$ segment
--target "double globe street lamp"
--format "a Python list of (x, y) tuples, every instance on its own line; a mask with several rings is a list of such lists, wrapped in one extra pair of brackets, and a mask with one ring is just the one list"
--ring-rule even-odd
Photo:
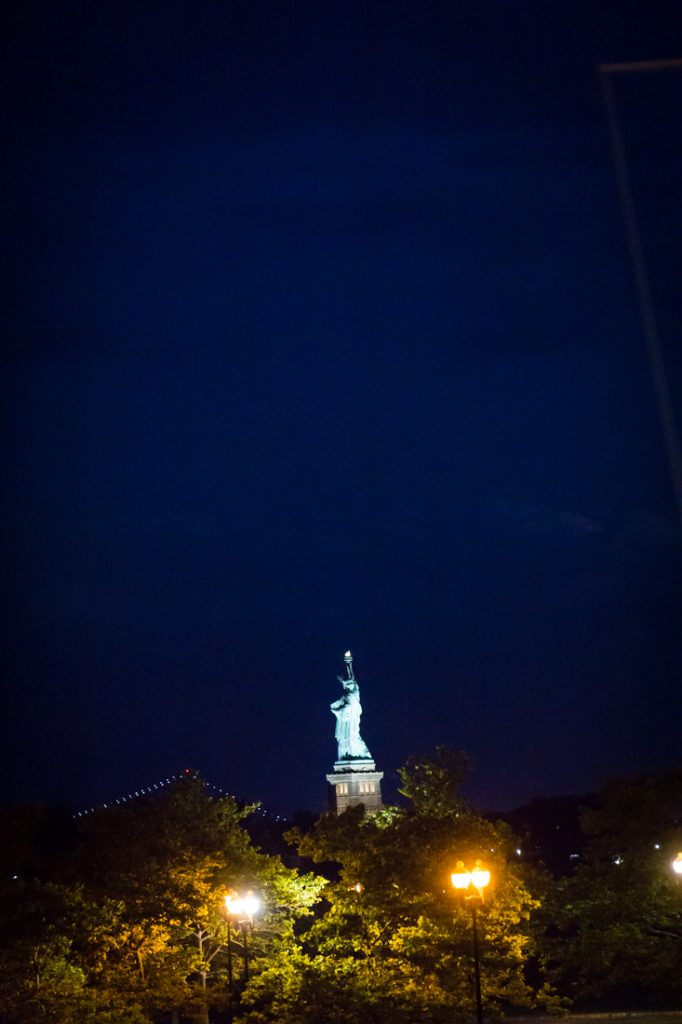
[(228, 983), (231, 991), (233, 984), (231, 938), (231, 921), (233, 916), (242, 933), (242, 939), (244, 970), (244, 984), (248, 982), (249, 974), (248, 931), (253, 929), (253, 920), (260, 907), (260, 899), (249, 890), (244, 897), (238, 893), (225, 895), (225, 903), (227, 914), (227, 942), (228, 964)]
[(477, 860), (472, 871), (467, 870), (462, 860), (457, 862), (456, 871), (451, 874), (451, 881), (454, 888), (464, 894), (465, 903), (470, 906), (472, 915), (473, 949), (476, 1009), (476, 1018), (477, 1024), (483, 1024), (483, 1019), (480, 976), (480, 965), (477, 924), (477, 906), (484, 902), (484, 890), (490, 884), (491, 873)]

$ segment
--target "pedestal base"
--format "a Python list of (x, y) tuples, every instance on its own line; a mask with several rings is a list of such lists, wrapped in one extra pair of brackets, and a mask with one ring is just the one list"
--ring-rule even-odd
[(326, 776), (329, 786), (329, 800), (331, 808), (339, 815), (348, 808), (360, 804), (364, 806), (367, 813), (377, 812), (383, 805), (381, 791), (381, 782), (384, 773), (376, 770), (375, 762), (370, 759), (335, 761), (334, 771)]

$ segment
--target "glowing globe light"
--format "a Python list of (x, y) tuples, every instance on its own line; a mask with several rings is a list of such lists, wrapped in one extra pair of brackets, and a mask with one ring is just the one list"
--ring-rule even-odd
[(241, 914), (243, 903), (242, 897), (231, 895), (226, 895), (224, 900), (228, 913), (236, 915)]
[(682, 876), (682, 851), (678, 852), (676, 857), (672, 864), (673, 871), (679, 876)]
[(251, 919), (258, 911), (260, 907), (260, 900), (253, 893), (249, 892), (243, 899), (243, 908), (247, 917)]
[(452, 884), (455, 889), (463, 890), (468, 888), (472, 880), (471, 873), (466, 870), (462, 861), (457, 861), (457, 871), (451, 874), (451, 880)]
[(471, 880), (474, 887), (480, 890), (486, 887), (490, 882), (491, 875), (490, 871), (481, 867), (480, 862), (478, 862), (471, 873)]

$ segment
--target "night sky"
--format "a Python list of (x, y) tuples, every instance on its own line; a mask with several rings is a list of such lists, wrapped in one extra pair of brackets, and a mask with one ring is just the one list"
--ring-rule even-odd
[[(16, 3), (8, 35), (4, 229), (6, 249), (3, 374), (5, 551), (3, 798), (100, 804), (191, 765), (213, 783), (279, 811), (321, 807), (336, 750), (330, 702), (339, 698), (344, 649), (352, 647), (364, 708), (362, 733), (380, 768), (391, 774), (409, 756), (442, 743), (468, 751), (474, 766), (469, 795), (487, 809), (512, 807), (535, 796), (589, 791), (609, 775), (661, 770), (679, 762), (682, 544), (622, 223), (597, 70), (599, 63), (682, 56), (679, 2), (468, 0), (435, 3), (231, 2)], [(615, 85), (668, 377), (681, 416), (682, 73), (619, 76)]]

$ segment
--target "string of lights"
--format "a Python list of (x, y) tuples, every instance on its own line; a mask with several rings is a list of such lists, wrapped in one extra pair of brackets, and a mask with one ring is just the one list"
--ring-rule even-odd
[[(75, 819), (87, 817), (99, 811), (127, 804), (134, 800), (160, 792), (169, 786), (175, 783), (191, 777), (199, 777), (198, 771), (186, 767), (181, 772), (159, 780), (147, 786), (142, 787), (120, 797), (77, 811), (71, 816)], [(203, 779), (206, 788), (221, 797), (231, 798), (239, 803), (243, 802), (232, 793)], [(285, 817), (259, 806), (253, 813), (275, 821), (286, 821)]]

